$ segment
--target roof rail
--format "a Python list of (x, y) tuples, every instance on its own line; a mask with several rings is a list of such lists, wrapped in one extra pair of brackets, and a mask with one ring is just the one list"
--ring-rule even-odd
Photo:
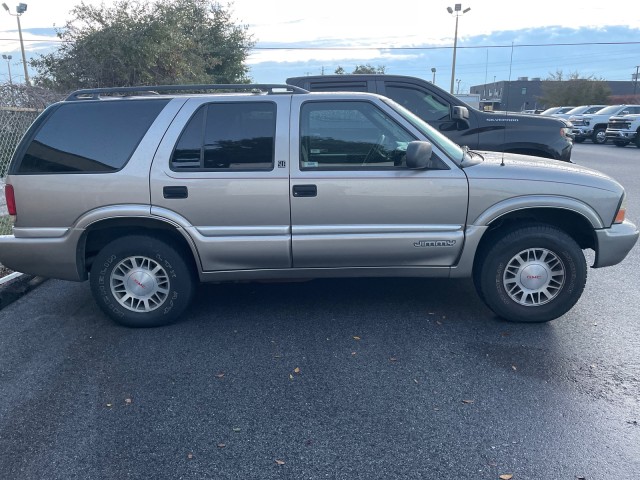
[(186, 92), (199, 91), (222, 90), (263, 92), (270, 94), (287, 93), (309, 93), (308, 91), (296, 86), (284, 84), (198, 84), (194, 85), (170, 85), (148, 86), (122, 87), (106, 88), (84, 89), (75, 91), (66, 98), (67, 101), (98, 99), (103, 96), (114, 95), (131, 96), (136, 93), (159, 95), (162, 92)]

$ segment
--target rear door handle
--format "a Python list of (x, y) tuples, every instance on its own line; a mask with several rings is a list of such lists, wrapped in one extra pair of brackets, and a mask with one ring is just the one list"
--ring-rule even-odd
[(293, 195), (295, 197), (317, 197), (317, 185), (294, 185), (292, 189)]
[(184, 199), (188, 198), (188, 188), (185, 186), (164, 186), (163, 189), (163, 195), (165, 199)]

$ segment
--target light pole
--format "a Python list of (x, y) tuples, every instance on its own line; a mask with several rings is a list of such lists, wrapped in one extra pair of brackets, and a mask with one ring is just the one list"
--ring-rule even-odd
[(27, 4), (23, 3), (19, 3), (16, 7), (16, 14), (12, 14), (9, 8), (6, 3), (2, 3), (3, 8), (11, 15), (17, 18), (18, 29), (21, 49), (25, 80), (25, 84), (28, 86), (30, 85), (28, 73), (27, 69), (26, 58), (23, 39), (22, 35), (20, 17), (27, 9)]
[(636, 95), (638, 82), (638, 76), (640, 68), (640, 66), (636, 66), (636, 70), (634, 88), (634, 95)]
[(11, 73), (10, 60), (12, 60), (12, 55), (8, 55), (4, 54), (3, 53), (2, 58), (7, 61), (8, 70), (9, 76), (9, 84), (12, 85), (12, 77)]
[(434, 67), (431, 68), (432, 76), (432, 84), (436, 85), (435, 84), (435, 82), (436, 68)]
[(455, 4), (454, 9), (447, 7), (447, 11), (451, 14), (455, 16), (456, 20), (455, 27), (454, 41), (453, 54), (452, 68), (450, 89), (450, 93), (453, 94), (454, 92), (455, 68), (456, 64), (457, 36), (458, 32), (458, 21), (460, 16), (470, 11), (470, 7), (462, 10), (462, 4)]
[(460, 86), (461, 79), (456, 79), (457, 85), (456, 94), (459, 94)]

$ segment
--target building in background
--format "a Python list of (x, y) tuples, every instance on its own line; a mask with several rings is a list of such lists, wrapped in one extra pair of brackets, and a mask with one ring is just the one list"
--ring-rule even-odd
[[(514, 111), (535, 110), (541, 111), (554, 105), (546, 105), (542, 100), (542, 87), (545, 82), (550, 82), (537, 77), (520, 77), (515, 81), (499, 81), (470, 87), (470, 93), (480, 95), (480, 108), (486, 110)], [(625, 99), (634, 94), (635, 81), (604, 81), (611, 90), (610, 104), (630, 102)]]

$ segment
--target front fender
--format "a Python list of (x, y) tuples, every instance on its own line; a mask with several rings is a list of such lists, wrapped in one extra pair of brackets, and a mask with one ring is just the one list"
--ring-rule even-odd
[(516, 211), (539, 208), (550, 208), (561, 209), (578, 213), (588, 220), (591, 226), (595, 229), (606, 228), (599, 214), (589, 205), (574, 198), (568, 197), (548, 195), (525, 195), (504, 200), (497, 203), (486, 209), (475, 218), (469, 220), (469, 225), (482, 226), (487, 226), (497, 219), (509, 213)]

